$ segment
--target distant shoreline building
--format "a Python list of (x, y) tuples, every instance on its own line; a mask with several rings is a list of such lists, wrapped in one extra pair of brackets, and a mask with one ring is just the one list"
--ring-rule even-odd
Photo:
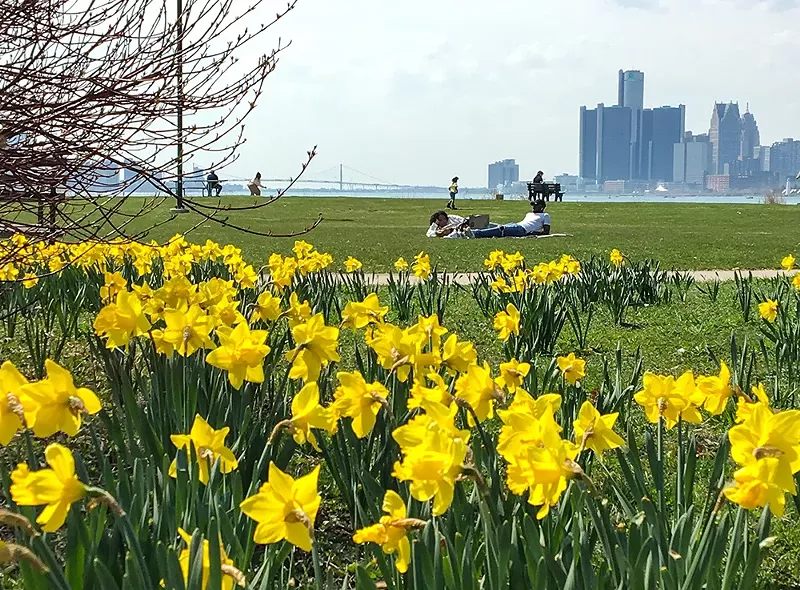
[(716, 103), (713, 109), (709, 133), (710, 142), (712, 147), (712, 174), (717, 175), (731, 174), (741, 152), (741, 141), (742, 127), (738, 104), (732, 102), (727, 104), (723, 103)]
[(509, 187), (514, 183), (519, 181), (519, 166), (514, 159), (504, 159), (488, 165), (488, 189), (493, 190), (499, 187)]

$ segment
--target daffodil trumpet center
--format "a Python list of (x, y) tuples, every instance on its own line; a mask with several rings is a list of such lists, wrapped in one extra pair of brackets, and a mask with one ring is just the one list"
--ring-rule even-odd
[(762, 447), (757, 447), (752, 451), (752, 455), (758, 460), (765, 458), (780, 458), (784, 453), (783, 451), (777, 448), (770, 446), (764, 446)]
[(88, 412), (83, 401), (79, 397), (73, 396), (69, 396), (68, 401), (68, 407), (71, 413), (76, 416), (80, 414), (87, 414)]
[(7, 393), (6, 400), (8, 409), (18, 417), (23, 426), (27, 427), (27, 425), (24, 413), (24, 409), (18, 397), (11, 393)]
[(296, 429), (296, 428), (292, 420), (287, 419), (280, 422), (275, 426), (268, 440), (268, 444), (272, 444), (279, 434), (281, 430), (285, 428), (293, 435)]

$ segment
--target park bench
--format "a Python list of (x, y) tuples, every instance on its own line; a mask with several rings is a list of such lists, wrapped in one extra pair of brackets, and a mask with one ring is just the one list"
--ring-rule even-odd
[(559, 183), (538, 183), (528, 182), (527, 184), (529, 200), (542, 199), (550, 202), (550, 197), (553, 196), (555, 201), (562, 201), (564, 194)]
[(23, 213), (27, 211), (26, 203), (36, 204), (36, 223), (31, 223), (20, 221), (14, 221), (7, 219), (0, 219), (0, 238), (7, 238), (18, 233), (31, 237), (40, 239), (48, 237), (52, 238), (56, 225), (56, 219), (59, 205), (63, 203), (66, 199), (64, 192), (51, 187), (49, 194), (45, 194), (6, 188), (0, 191), (0, 210), (5, 218), (11, 211), (9, 205), (18, 204), (20, 208), (12, 213)]

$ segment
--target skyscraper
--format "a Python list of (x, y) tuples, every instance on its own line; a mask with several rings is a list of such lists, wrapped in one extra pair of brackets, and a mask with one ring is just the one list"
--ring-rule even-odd
[(619, 106), (605, 107), (602, 103), (597, 106), (596, 112), (597, 122), (597, 182), (602, 183), (608, 180), (631, 180), (632, 164), (632, 126), (631, 111), (629, 107)]
[(779, 182), (783, 184), (787, 178), (794, 179), (800, 170), (800, 141), (793, 140), (792, 138), (787, 138), (781, 142), (777, 142), (772, 145), (770, 149), (770, 171), (776, 174)]
[(646, 109), (642, 111), (641, 124), (641, 131), (639, 143), (639, 164), (638, 177), (643, 180), (652, 181), (673, 181), (673, 162), (675, 150), (675, 144), (680, 143), (684, 136), (685, 116), (685, 106), (681, 105), (677, 107), (666, 106), (653, 109)]
[(757, 123), (753, 115), (750, 112), (748, 103), (745, 114), (742, 117), (741, 125), (742, 129), (741, 134), (740, 159), (747, 160), (755, 158), (755, 148), (760, 145), (760, 135)]
[(705, 185), (705, 179), (710, 169), (710, 147), (708, 135), (694, 135), (690, 132), (686, 132), (682, 141), (674, 145), (673, 172), (673, 181), (701, 187)]
[(639, 163), (641, 159), (642, 142), (641, 137), (642, 132), (641, 125), (641, 120), (644, 107), (644, 73), (638, 70), (632, 70), (626, 71), (620, 70), (618, 82), (618, 106), (623, 106), (631, 109), (631, 127), (632, 161), (631, 178), (643, 176), (639, 169)]
[(488, 189), (494, 189), (500, 186), (507, 186), (515, 182), (519, 181), (519, 166), (514, 159), (506, 159), (493, 163), (488, 166)]
[(709, 135), (712, 148), (712, 173), (718, 175), (730, 173), (740, 155), (742, 139), (742, 124), (737, 103), (716, 103), (713, 111)]
[(620, 70), (619, 73), (618, 98), (618, 106), (622, 106), (630, 108), (633, 110), (642, 110), (644, 107), (644, 73), (637, 70), (626, 71)]
[(580, 109), (579, 174), (580, 178), (584, 180), (597, 181), (597, 109), (587, 109), (584, 105)]

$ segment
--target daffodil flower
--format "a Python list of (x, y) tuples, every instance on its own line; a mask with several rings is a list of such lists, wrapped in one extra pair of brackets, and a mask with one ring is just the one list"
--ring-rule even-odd
[(313, 527), (321, 501), (317, 488), (320, 467), (316, 467), (308, 474), (295, 480), (289, 475), (281, 471), (273, 462), (269, 466), (268, 482), (263, 484), (257, 494), (246, 499), (240, 505), (242, 512), (257, 523), (254, 535), (254, 541), (259, 544), (270, 544), (285, 540), (305, 551), (311, 551), (313, 539)]
[[(170, 436), (170, 440), (179, 449), (189, 449), (190, 444), (194, 449), (199, 469), (199, 479), (204, 485), (208, 483), (211, 468), (218, 459), (220, 462), (220, 472), (224, 474), (229, 473), (238, 468), (238, 461), (230, 449), (225, 446), (225, 440), (230, 430), (229, 426), (218, 430), (213, 429), (200, 415), (196, 415), (189, 435), (174, 434)], [(170, 465), (169, 474), (172, 478), (177, 477), (177, 458)]]
[(63, 432), (69, 436), (75, 436), (80, 428), (84, 414), (94, 415), (101, 410), (101, 404), (95, 393), (86, 388), (75, 388), (71, 374), (65, 369), (48, 358), (45, 362), (47, 378), (37, 382), (22, 385), (21, 393), (30, 399), (36, 406), (35, 411), (25, 415), (29, 426), (37, 437), (46, 438), (58, 432)]
[(63, 525), (71, 505), (84, 497), (87, 493), (86, 486), (75, 476), (75, 463), (70, 449), (53, 442), (45, 449), (45, 458), (50, 468), (31, 472), (26, 464), (19, 464), (12, 473), (10, 491), (12, 500), (19, 506), (46, 506), (37, 519), (45, 532), (54, 532)]

